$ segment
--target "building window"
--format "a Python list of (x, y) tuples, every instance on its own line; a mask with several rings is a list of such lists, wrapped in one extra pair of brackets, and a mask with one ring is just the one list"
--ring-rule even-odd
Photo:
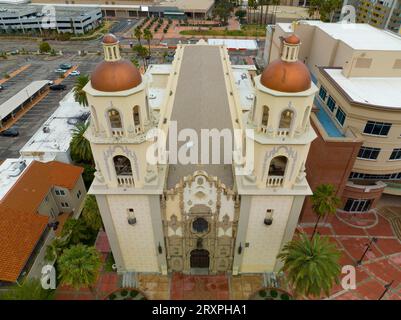
[(327, 90), (322, 86), (321, 86), (319, 91), (319, 95), (322, 100), (325, 101), (327, 94)]
[(206, 232), (208, 229), (208, 223), (206, 219), (202, 218), (198, 218), (194, 220), (192, 224), (192, 227), (195, 232), (200, 233)]
[(346, 115), (342, 109), (340, 108), (342, 107), (338, 107), (338, 109), (336, 113), (336, 116), (335, 116), (337, 120), (340, 124), (342, 126), (343, 126), (345, 121)]
[(280, 118), (279, 129), (288, 129), (288, 131), (291, 127), (293, 117), (293, 113), (292, 111), (287, 109), (283, 111)]
[(327, 101), (327, 105), (331, 112), (333, 112), (335, 108), (336, 104), (336, 102), (330, 95)]
[(369, 210), (371, 206), (372, 202), (372, 200), (368, 199), (355, 199), (349, 198), (351, 199), (348, 199), (345, 205), (343, 210), (349, 212), (365, 212)]
[(112, 109), (108, 111), (108, 114), (111, 128), (118, 129), (122, 128), (122, 124), (120, 115), (118, 111), (114, 109)]
[(390, 160), (401, 160), (401, 148), (395, 148), (395, 150), (394, 148), (390, 157)]
[(353, 179), (372, 180), (401, 180), (401, 172), (392, 173), (390, 174), (368, 174), (356, 172), (351, 172), (350, 177), (348, 178)]
[(364, 147), (362, 146), (359, 151), (358, 156), (358, 158), (363, 159), (368, 159), (373, 160), (377, 159), (381, 149), (379, 148)]
[(133, 112), (133, 117), (135, 126), (139, 126), (140, 124), (140, 122), (139, 107), (137, 104), (135, 107), (134, 105)]
[(55, 192), (56, 195), (60, 196), (64, 196), (65, 195), (65, 191), (63, 190), (56, 189)]
[(387, 136), (392, 125), (391, 123), (387, 123), (371, 121), (367, 121), (367, 122), (364, 129), (364, 133), (368, 134), (384, 136)]
[(82, 193), (81, 194), (81, 190), (80, 189), (77, 193), (77, 198), (79, 199), (80, 198)]
[(269, 113), (269, 108), (267, 106), (263, 106), (262, 124), (262, 126), (263, 126), (267, 127), (268, 123)]
[(268, 175), (271, 176), (278, 176), (283, 177), (285, 173), (287, 162), (287, 158), (284, 156), (277, 156), (271, 160), (269, 168), (269, 172)]
[(64, 208), (68, 208), (69, 206), (70, 205), (66, 202), (61, 202), (61, 207)]
[(116, 173), (117, 176), (126, 175), (132, 175), (132, 170), (130, 161), (127, 157), (123, 156), (115, 156), (113, 159), (114, 164)]

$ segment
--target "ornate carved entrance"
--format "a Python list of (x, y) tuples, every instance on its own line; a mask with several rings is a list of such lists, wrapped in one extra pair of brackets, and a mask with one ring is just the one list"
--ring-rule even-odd
[(193, 268), (209, 268), (209, 264), (210, 260), (209, 257), (209, 253), (207, 250), (203, 249), (196, 249), (191, 251), (190, 262), (190, 267)]

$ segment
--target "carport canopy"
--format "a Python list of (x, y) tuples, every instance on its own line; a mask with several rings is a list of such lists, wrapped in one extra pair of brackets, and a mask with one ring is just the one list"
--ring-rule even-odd
[(40, 80), (32, 82), (23, 89), (21, 90), (2, 104), (0, 106), (0, 121), (7, 117), (9, 115), (16, 109), (19, 107), (33, 96), (44, 87), (51, 82), (48, 80)]

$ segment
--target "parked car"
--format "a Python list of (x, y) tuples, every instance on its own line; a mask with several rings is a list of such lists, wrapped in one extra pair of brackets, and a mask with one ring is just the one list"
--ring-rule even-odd
[(1, 84), (0, 86), (0, 90), (1, 92), (4, 88)]
[(72, 71), (69, 75), (73, 76), (77, 76), (80, 75), (80, 71), (76, 70), (74, 71)]
[(64, 70), (68, 70), (68, 69), (72, 68), (72, 65), (67, 63), (63, 63), (59, 65), (59, 68)]
[(53, 72), (60, 73), (64, 73), (67, 71), (65, 70), (60, 68), (58, 69), (57, 69)]
[(10, 128), (5, 130), (1, 132), (1, 136), (14, 137), (18, 136), (19, 134), (19, 132), (17, 128), (16, 127), (12, 127)]
[(66, 88), (66, 86), (62, 84), (58, 84), (54, 85), (51, 85), (49, 88), (52, 90), (65, 90)]

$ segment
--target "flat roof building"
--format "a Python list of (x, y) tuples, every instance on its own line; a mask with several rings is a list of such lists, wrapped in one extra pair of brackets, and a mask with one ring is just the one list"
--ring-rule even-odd
[(0, 13), (0, 32), (6, 33), (17, 32), (27, 33), (32, 32), (37, 32), (41, 33), (47, 30), (54, 30), (60, 33), (83, 34), (97, 27), (102, 22), (102, 13), (99, 7), (84, 7), (76, 8), (64, 5), (54, 7), (54, 12), (43, 6), (28, 4), (3, 4)]

